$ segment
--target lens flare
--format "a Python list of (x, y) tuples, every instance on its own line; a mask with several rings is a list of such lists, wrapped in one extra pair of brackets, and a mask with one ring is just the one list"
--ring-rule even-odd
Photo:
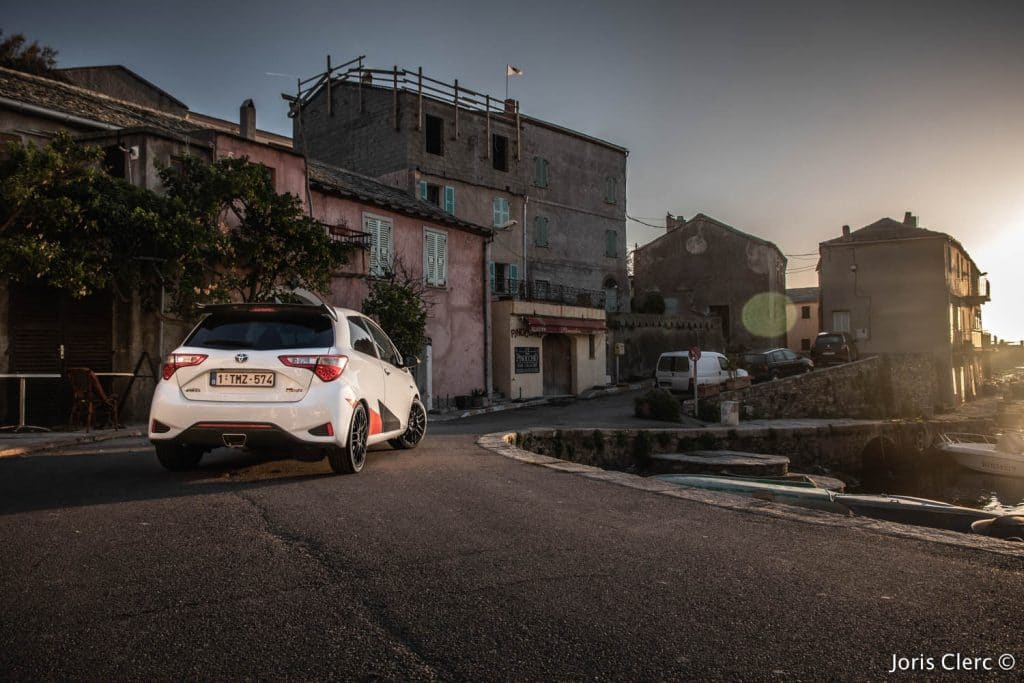
[(747, 301), (742, 310), (742, 321), (745, 328), (753, 335), (766, 338), (783, 336), (787, 333), (786, 311), (787, 299), (784, 294), (773, 292), (765, 292), (756, 295)]

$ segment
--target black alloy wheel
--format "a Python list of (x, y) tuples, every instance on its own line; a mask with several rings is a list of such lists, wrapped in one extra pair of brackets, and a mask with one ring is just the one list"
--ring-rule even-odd
[(415, 400), (410, 409), (410, 413), (406, 431), (399, 437), (389, 440), (389, 444), (395, 448), (404, 449), (411, 449), (416, 447), (422, 440), (426, 434), (427, 424), (426, 412), (422, 404), (419, 400)]
[(347, 443), (346, 447), (332, 450), (327, 457), (333, 471), (340, 474), (354, 474), (360, 472), (365, 464), (369, 423), (365, 406), (359, 402), (354, 409), (350, 424)]

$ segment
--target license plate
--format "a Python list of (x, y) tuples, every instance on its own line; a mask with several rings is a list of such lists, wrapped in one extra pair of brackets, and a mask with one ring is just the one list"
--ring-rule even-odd
[(217, 386), (242, 387), (273, 387), (275, 380), (275, 374), (271, 372), (233, 371), (215, 371), (210, 373), (210, 386)]

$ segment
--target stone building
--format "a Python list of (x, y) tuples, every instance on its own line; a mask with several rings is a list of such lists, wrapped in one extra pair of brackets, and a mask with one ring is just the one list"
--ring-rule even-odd
[(785, 284), (786, 258), (776, 245), (700, 213), (688, 220), (670, 214), (666, 218), (666, 234), (637, 249), (634, 255), (633, 289), (637, 300), (642, 302), (649, 293), (658, 293), (665, 300), (665, 315), (695, 314), (719, 318), (725, 348), (716, 350), (736, 351), (786, 345)]
[[(574, 364), (566, 376), (591, 378), (603, 385), (607, 372), (606, 328), (592, 329), (593, 312), (628, 310), (626, 265), (625, 232), (626, 148), (522, 114), (515, 100), (503, 100), (424, 76), (421, 71), (368, 69), (358, 61), (311, 79), (312, 85), (291, 100), (295, 145), (310, 157), (380, 179), (463, 220), (492, 228), (495, 234), (486, 260), (493, 299), (519, 302), (516, 306), (496, 307), (492, 327), (493, 344), (507, 346), (509, 331), (524, 328), (519, 309), (554, 307), (562, 324), (531, 327), (539, 337), (558, 334), (568, 338), (541, 344), (540, 375), (546, 362), (560, 363), (568, 359)], [(495, 358), (495, 388), (517, 398), (521, 388), (505, 360)], [(574, 393), (579, 381), (527, 382), (526, 393)], [(561, 353), (585, 344), (587, 353)]]
[(988, 283), (962, 245), (948, 234), (918, 227), (917, 217), (907, 212), (902, 223), (887, 217), (853, 232), (845, 225), (840, 236), (819, 244), (822, 325), (825, 330), (850, 332), (856, 337), (861, 354), (931, 353), (936, 360), (940, 403), (945, 406), (975, 397), (981, 380), (982, 317), (981, 306), (990, 299)]
[(809, 352), (816, 336), (820, 330), (820, 291), (818, 287), (805, 287), (786, 289), (786, 298), (787, 348), (797, 352)]

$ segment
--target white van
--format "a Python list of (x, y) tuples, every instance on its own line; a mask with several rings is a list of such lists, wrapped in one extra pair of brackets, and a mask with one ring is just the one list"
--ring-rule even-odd
[[(691, 364), (687, 350), (660, 354), (655, 375), (657, 386), (672, 391), (693, 393)], [(734, 369), (726, 355), (717, 352), (703, 351), (696, 364), (698, 385), (712, 384), (721, 384), (732, 378), (748, 376), (744, 369)]]

